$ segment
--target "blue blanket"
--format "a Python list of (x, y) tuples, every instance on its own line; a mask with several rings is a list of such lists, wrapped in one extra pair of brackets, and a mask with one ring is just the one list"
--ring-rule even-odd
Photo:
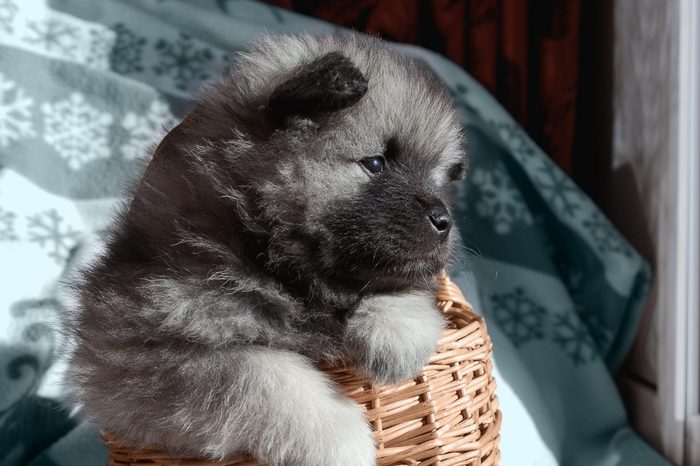
[[(106, 453), (92, 425), (85, 423), (63, 399), (60, 338), (53, 330), (65, 309), (57, 283), (100, 242), (125, 183), (147, 152), (147, 148), (182, 116), (197, 89), (226, 65), (231, 52), (242, 49), (261, 32), (330, 32), (334, 26), (246, 0), (102, 0), (0, 0), (0, 284), (0, 465), (106, 465)], [(494, 341), (498, 383), (503, 414), (502, 465), (659, 465), (668, 464), (631, 431), (612, 376), (631, 342), (651, 276), (647, 265), (586, 196), (550, 160), (481, 86), (457, 66), (425, 50), (401, 47), (431, 68), (453, 92), (465, 125), (472, 160), (469, 178), (460, 188), (456, 201), (457, 216), (464, 239), (462, 254), (451, 273), (478, 310), (485, 315)]]

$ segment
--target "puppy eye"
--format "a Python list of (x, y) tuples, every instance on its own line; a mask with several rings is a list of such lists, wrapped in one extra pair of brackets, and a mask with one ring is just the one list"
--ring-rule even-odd
[(382, 156), (374, 156), (372, 157), (368, 157), (361, 160), (360, 159), (360, 163), (372, 174), (376, 174), (380, 173), (384, 170), (386, 162), (385, 158)]
[(447, 175), (449, 181), (457, 181), (463, 179), (465, 176), (465, 167), (464, 163), (460, 162), (453, 165), (449, 170)]

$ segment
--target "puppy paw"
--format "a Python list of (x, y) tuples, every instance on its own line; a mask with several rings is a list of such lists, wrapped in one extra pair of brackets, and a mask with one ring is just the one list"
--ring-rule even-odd
[(362, 412), (353, 402), (339, 397), (336, 401), (320, 400), (322, 406), (318, 409), (302, 412), (298, 415), (305, 417), (296, 425), (294, 430), (287, 433), (283, 442), (276, 443), (276, 448), (271, 455), (260, 457), (271, 465), (284, 466), (376, 466), (376, 447), (371, 429)]
[(371, 429), (363, 414), (353, 402), (342, 402), (342, 408), (328, 414), (329, 425), (320, 432), (316, 440), (323, 449), (323, 457), (315, 459), (310, 462), (302, 463), (306, 466), (310, 464), (348, 466), (376, 466), (376, 447)]
[(225, 353), (232, 357), (219, 359), (228, 363), (223, 373), (230, 374), (230, 378), (222, 379), (222, 390), (229, 415), (220, 416), (215, 410), (211, 415), (203, 416), (208, 421), (201, 431), (207, 442), (205, 456), (221, 460), (246, 452), (267, 466), (374, 466), (376, 462), (376, 449), (371, 428), (359, 406), (338, 392), (331, 380), (308, 360), (299, 354), (262, 347), (248, 347)]
[(444, 325), (444, 321), (436, 306), (434, 297), (426, 293), (408, 293), (402, 294), (375, 296), (364, 300), (349, 320), (346, 338), (346, 346), (358, 369), (377, 383), (390, 383), (395, 384), (416, 376), (428, 360), (437, 345)]

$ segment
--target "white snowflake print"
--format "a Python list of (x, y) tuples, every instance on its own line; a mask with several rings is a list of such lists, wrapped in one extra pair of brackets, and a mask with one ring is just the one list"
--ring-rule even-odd
[(64, 226), (62, 219), (54, 208), (36, 215), (28, 217), (28, 234), (30, 242), (36, 242), (43, 248), (49, 248), (48, 255), (60, 264), (68, 258), (70, 250), (77, 244), (80, 234), (69, 226)]
[(15, 232), (14, 227), (14, 222), (16, 218), (16, 214), (12, 212), (4, 210), (1, 206), (0, 208), (0, 241), (16, 241), (18, 237)]
[(546, 309), (531, 300), (521, 288), (517, 288), (511, 293), (495, 293), (491, 295), (491, 300), (493, 315), (495, 321), (516, 347), (533, 340), (541, 340), (544, 336), (544, 321), (546, 314)]
[(131, 160), (147, 156), (149, 148), (177, 123), (168, 106), (165, 102), (155, 100), (151, 104), (146, 114), (141, 115), (131, 112), (127, 113), (122, 120), (122, 126), (129, 134), (129, 138), (127, 142), (121, 146), (121, 151), (124, 158)]
[(536, 182), (545, 198), (559, 211), (571, 217), (573, 217), (581, 206), (583, 195), (577, 186), (552, 162), (542, 157), (540, 166), (536, 178)]
[(581, 365), (596, 360), (598, 356), (598, 349), (589, 331), (588, 327), (584, 324), (572, 314), (557, 314), (554, 320), (554, 334), (553, 341), (561, 347), (563, 351), (567, 354), (575, 365)]
[(472, 181), (478, 192), (475, 205), (478, 214), (482, 217), (490, 220), (495, 232), (502, 235), (510, 233), (514, 225), (519, 222), (528, 225), (533, 223), (532, 217), (522, 197), (514, 185), (504, 167), (500, 165), (493, 169), (476, 168), (472, 176)]
[(490, 123), (497, 129), (499, 134), (503, 140), (511, 150), (512, 154), (521, 162), (534, 156), (537, 152), (533, 144), (525, 132), (515, 123), (499, 122), (491, 121)]
[(52, 144), (61, 157), (68, 161), (68, 166), (74, 170), (80, 169), (82, 165), (96, 159), (109, 157), (110, 153), (108, 142), (108, 130), (113, 120), (110, 114), (101, 112), (87, 103), (83, 95), (78, 93), (73, 93), (65, 100), (53, 103), (44, 103), (41, 108), (44, 116), (44, 138), (48, 144)]
[(33, 100), (26, 95), (23, 89), (18, 87), (15, 83), (7, 79), (0, 72), (0, 147), (6, 147), (13, 141), (26, 137), (30, 137), (35, 135), (31, 120), (31, 108), (33, 105)]
[(115, 36), (112, 31), (96, 30), (90, 30), (90, 38), (89, 47), (86, 54), (85, 62), (92, 67), (105, 70), (109, 69), (110, 63), (110, 54), (115, 42)]
[(27, 27), (30, 31), (29, 35), (23, 39), (26, 43), (37, 47), (47, 52), (59, 53), (67, 57), (74, 57), (75, 53), (79, 45), (79, 35), (78, 30), (74, 27), (61, 21), (53, 19), (42, 21), (32, 21), (28, 22)]

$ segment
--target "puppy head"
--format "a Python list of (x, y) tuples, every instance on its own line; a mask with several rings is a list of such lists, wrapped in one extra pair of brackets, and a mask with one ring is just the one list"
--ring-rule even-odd
[(223, 80), (206, 91), (202, 101), (188, 120), (187, 136), (179, 139), (190, 144), (183, 156), (217, 194), (208, 201), (237, 214), (238, 224), (232, 225), (264, 237), (264, 246), (257, 256), (269, 270), (292, 272), (296, 276), (310, 274), (371, 289), (406, 287), (436, 274), (447, 262), (457, 236), (449, 205), (450, 185), (464, 175), (465, 165), (461, 128), (448, 94), (436, 78), (420, 64), (391, 50), (379, 40), (350, 35), (321, 37), (291, 36), (265, 38), (251, 52), (239, 58)]

